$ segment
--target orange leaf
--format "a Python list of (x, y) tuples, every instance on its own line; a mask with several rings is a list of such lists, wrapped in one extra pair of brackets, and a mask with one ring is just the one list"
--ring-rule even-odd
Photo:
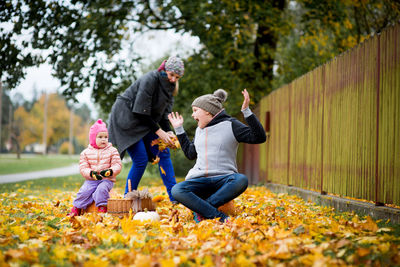
[(367, 216), (366, 219), (366, 221), (362, 226), (363, 229), (366, 230), (374, 232), (376, 232), (379, 228), (375, 222), (375, 220), (374, 222), (370, 216)]
[(162, 195), (158, 195), (158, 196), (153, 197), (152, 201), (155, 202), (160, 202), (164, 200), (165, 198), (166, 197)]
[(369, 254), (370, 252), (371, 251), (367, 248), (363, 248), (361, 247), (357, 249), (357, 254), (361, 257), (363, 257)]
[(151, 164), (154, 165), (158, 163), (159, 163), (160, 159), (157, 155), (156, 157), (152, 162)]
[(82, 228), (82, 226), (80, 222), (74, 217), (71, 217), (70, 220), (71, 223), (73, 228), (76, 229)]

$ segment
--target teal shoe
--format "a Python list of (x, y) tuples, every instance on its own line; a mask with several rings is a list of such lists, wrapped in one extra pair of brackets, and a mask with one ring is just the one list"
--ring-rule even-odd
[(206, 219), (201, 215), (199, 213), (193, 212), (193, 218), (196, 223), (200, 223), (202, 221)]

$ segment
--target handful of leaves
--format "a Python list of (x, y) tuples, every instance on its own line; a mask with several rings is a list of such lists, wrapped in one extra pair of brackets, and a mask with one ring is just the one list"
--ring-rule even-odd
[[(180, 149), (181, 147), (178, 138), (175, 136), (171, 138), (173, 144), (166, 143), (165, 141), (160, 138), (156, 139), (151, 142), (151, 146), (158, 145), (158, 149), (160, 153), (161, 152), (165, 150), (166, 148), (175, 149)], [(152, 161), (152, 165), (153, 165), (157, 164), (160, 160), (160, 159), (157, 153), (155, 160)]]
[(177, 137), (175, 136), (171, 138), (173, 144), (165, 143), (164, 140), (163, 140), (159, 138), (151, 142), (151, 146), (158, 145), (159, 152), (160, 151), (162, 151), (166, 149), (167, 148), (175, 149), (179, 149), (181, 147)]

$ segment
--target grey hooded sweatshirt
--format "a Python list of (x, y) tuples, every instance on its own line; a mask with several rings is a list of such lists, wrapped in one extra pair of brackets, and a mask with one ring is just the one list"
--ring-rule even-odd
[(248, 126), (242, 123), (238, 120), (226, 114), (224, 110), (216, 115), (204, 129), (197, 127), (195, 134), (194, 140), (190, 141), (183, 127), (174, 128), (184, 153), (187, 158), (192, 160), (196, 159), (196, 163), (186, 176), (185, 180), (201, 177), (210, 177), (223, 175), (227, 175), (238, 172), (236, 161), (237, 151), (239, 142), (254, 144), (262, 143), (266, 141), (266, 136), (263, 127), (254, 114), (248, 109), (243, 111)]

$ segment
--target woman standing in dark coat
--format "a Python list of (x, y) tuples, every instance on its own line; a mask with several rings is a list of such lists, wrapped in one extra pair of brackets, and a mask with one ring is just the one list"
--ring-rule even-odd
[(160, 159), (159, 164), (160, 174), (166, 188), (171, 201), (174, 201), (171, 192), (172, 187), (176, 184), (175, 176), (168, 148), (162, 152), (158, 154), (158, 145), (151, 146), (151, 142), (160, 137), (165, 143), (172, 143), (171, 139), (174, 135), (169, 126), (168, 115), (172, 110), (173, 100), (173, 95), (179, 79), (184, 73), (184, 65), (182, 59), (172, 56), (162, 63), (158, 70), (148, 72), (131, 85), (123, 94), (118, 96), (112, 108), (109, 123), (109, 138), (111, 143), (116, 146), (122, 159), (126, 151), (132, 159), (132, 165), (127, 178), (125, 194), (128, 192), (128, 180), (131, 181), (132, 189), (136, 190), (145, 170), (148, 160), (158, 155)]

